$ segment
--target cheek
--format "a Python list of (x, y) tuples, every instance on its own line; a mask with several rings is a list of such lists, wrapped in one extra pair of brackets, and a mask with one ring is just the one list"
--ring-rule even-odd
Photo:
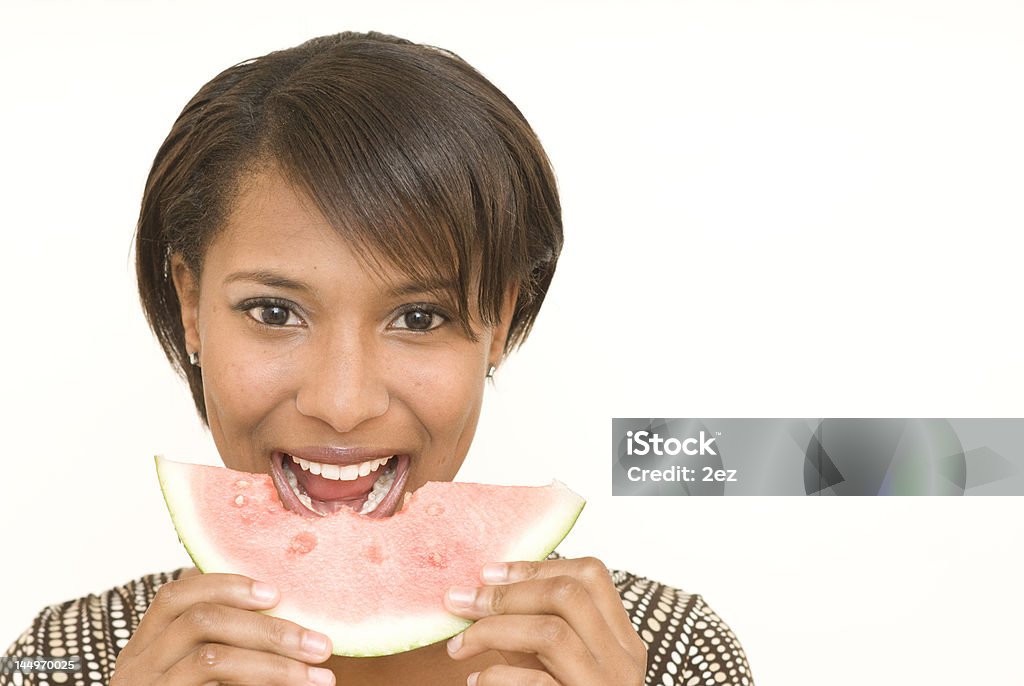
[(402, 392), (395, 394), (406, 403), (426, 430), (431, 441), (429, 453), (433, 460), (446, 463), (455, 457), (460, 464), (466, 453), (478, 419), (483, 393), (483, 379), (479, 371), (484, 352), (454, 350), (442, 356), (436, 356), (432, 364), (426, 365), (420, 364), (406, 369)]
[(212, 406), (223, 419), (231, 419), (236, 422), (243, 420), (256, 420), (267, 402), (268, 394), (274, 387), (274, 373), (264, 365), (248, 365), (244, 359), (234, 358), (226, 362), (217, 360), (212, 363), (204, 363), (203, 374), (208, 407)]
[(288, 392), (284, 382), (288, 376), (286, 361), (279, 356), (270, 355), (241, 336), (215, 335), (204, 341), (203, 371), (204, 389), (211, 432), (221, 454), (227, 462), (250, 451), (258, 429), (279, 405)]

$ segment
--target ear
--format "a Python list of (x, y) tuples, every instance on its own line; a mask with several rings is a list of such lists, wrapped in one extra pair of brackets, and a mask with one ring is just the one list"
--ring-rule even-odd
[(488, 355), (488, 365), (500, 366), (504, 356), (505, 347), (508, 337), (512, 317), (514, 313), (519, 291), (519, 287), (517, 283), (506, 292), (500, 312), (500, 320), (494, 327)]
[(184, 332), (186, 351), (191, 352), (200, 352), (200, 339), (198, 326), (199, 286), (197, 277), (186, 264), (180, 254), (172, 254), (171, 259), (171, 275), (181, 309), (181, 319)]

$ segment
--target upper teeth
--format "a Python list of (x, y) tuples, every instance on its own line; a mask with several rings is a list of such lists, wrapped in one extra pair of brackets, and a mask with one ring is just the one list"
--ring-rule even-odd
[(362, 476), (366, 476), (388, 462), (392, 456), (367, 461), (361, 463), (342, 466), (342, 465), (320, 463), (307, 460), (294, 456), (289, 457), (304, 470), (331, 480), (354, 480)]

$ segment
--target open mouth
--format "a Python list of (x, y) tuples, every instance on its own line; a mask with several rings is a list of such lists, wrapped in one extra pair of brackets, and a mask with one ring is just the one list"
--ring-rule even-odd
[(316, 462), (281, 452), (275, 452), (272, 458), (271, 476), (286, 508), (304, 516), (325, 516), (346, 508), (364, 516), (378, 518), (390, 516), (398, 509), (400, 498), (408, 475), (409, 457), (405, 455), (395, 455), (368, 459), (359, 463), (344, 465)]

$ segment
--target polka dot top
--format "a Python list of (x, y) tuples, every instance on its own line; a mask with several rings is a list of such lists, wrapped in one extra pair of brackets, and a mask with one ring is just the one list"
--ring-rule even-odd
[[(743, 649), (733, 632), (708, 606), (702, 598), (624, 571), (611, 571), (612, 578), (634, 627), (648, 647), (648, 667), (644, 684), (648, 685), (715, 686), (722, 685), (752, 686), (754, 682)], [(18, 673), (6, 668), (0, 671), (0, 686), (49, 686), (54, 683), (72, 686), (105, 686), (111, 677), (118, 652), (125, 646), (161, 585), (180, 576), (184, 568), (174, 572), (149, 575), (102, 593), (51, 606), (43, 610), (5, 654), (15, 658), (64, 657), (80, 656), (82, 671), (73, 673), (57, 672)]]

